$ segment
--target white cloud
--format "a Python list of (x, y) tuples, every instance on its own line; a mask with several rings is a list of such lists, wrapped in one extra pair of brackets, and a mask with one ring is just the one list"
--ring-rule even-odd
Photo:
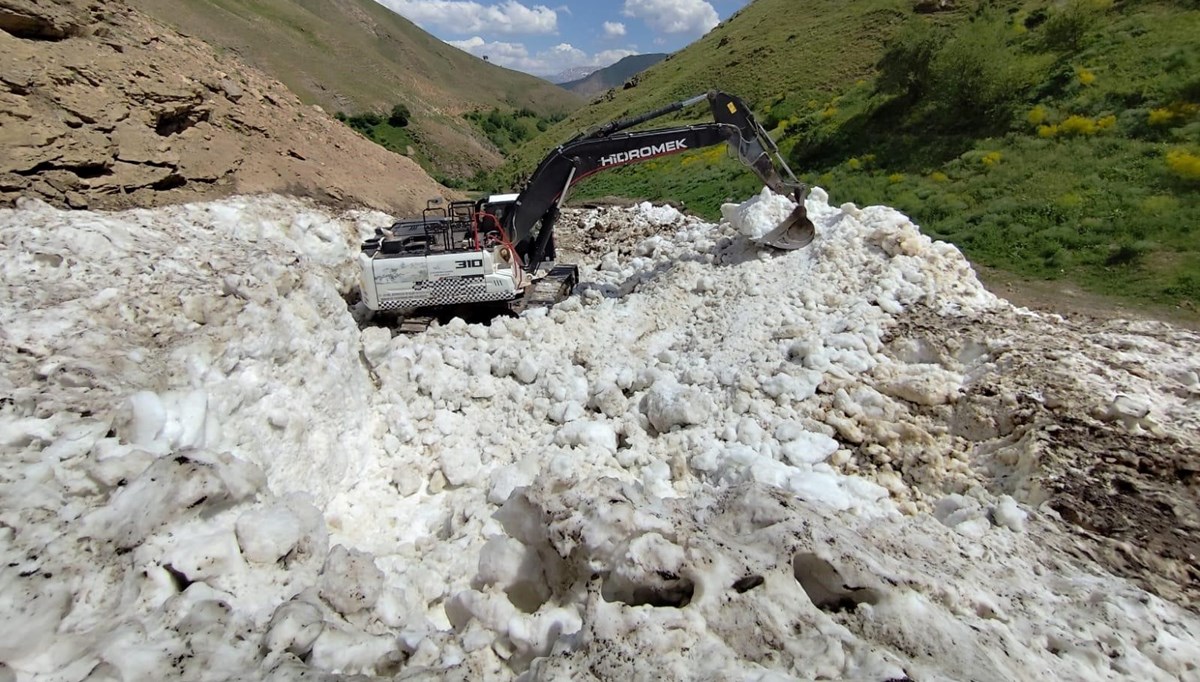
[(602, 51), (596, 54), (592, 61), (595, 65), (603, 67), (608, 66), (626, 57), (639, 54), (641, 53), (637, 50), (625, 49), (611, 49)]
[(626, 28), (624, 24), (619, 22), (613, 22), (605, 21), (603, 24), (603, 30), (605, 38), (614, 38), (626, 36)]
[(469, 0), (375, 0), (384, 6), (427, 29), (435, 27), (451, 33), (464, 34), (478, 33), (510, 35), (525, 34), (549, 34), (557, 31), (557, 11), (542, 5), (529, 7), (516, 0), (512, 0), (486, 5)]
[(550, 76), (574, 67), (585, 66), (607, 66), (627, 56), (640, 53), (633, 49), (613, 49), (591, 54), (568, 43), (561, 43), (546, 50), (531, 54), (525, 44), (497, 41), (487, 41), (478, 35), (465, 40), (445, 41), (453, 46), (479, 57), (487, 57), (490, 62), (509, 68), (541, 76)]
[(702, 35), (719, 23), (719, 16), (711, 4), (704, 0), (625, 0), (622, 14), (628, 17), (640, 19), (652, 28), (660, 32), (670, 34)]

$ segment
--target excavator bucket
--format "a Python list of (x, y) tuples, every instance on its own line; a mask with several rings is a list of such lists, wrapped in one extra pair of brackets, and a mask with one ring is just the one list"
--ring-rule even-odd
[(798, 189), (794, 193), (797, 206), (788, 217), (770, 232), (757, 241), (762, 244), (784, 250), (796, 250), (807, 246), (814, 240), (816, 231), (815, 226), (807, 215), (804, 200), (804, 192)]

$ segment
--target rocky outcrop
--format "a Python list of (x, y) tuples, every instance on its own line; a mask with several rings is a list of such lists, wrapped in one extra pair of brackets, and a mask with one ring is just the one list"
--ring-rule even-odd
[(53, 0), (0, 0), (0, 30), (19, 37), (30, 39), (58, 40), (79, 34), (88, 23), (86, 13), (79, 7)]
[(413, 211), (444, 190), (409, 159), (389, 152), (363, 138), (314, 107), (306, 106), (282, 85), (195, 40), (185, 38), (115, 0), (0, 0), (0, 181), (0, 202), (10, 204), (21, 195), (35, 196), (58, 205), (79, 208), (119, 208), (179, 202), (238, 193), (283, 192), (401, 212)]
[(915, 0), (914, 5), (914, 10), (916, 13), (927, 14), (948, 11), (952, 11), (957, 8), (957, 4), (955, 0)]

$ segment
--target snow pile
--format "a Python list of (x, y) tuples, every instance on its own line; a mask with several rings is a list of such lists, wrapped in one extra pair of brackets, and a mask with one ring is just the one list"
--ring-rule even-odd
[[(585, 268), (577, 296), (553, 308), (482, 326), (455, 321), (416, 337), (357, 327), (342, 297), (354, 287), (352, 253), (363, 231), (387, 219), (367, 213), (330, 216), (303, 202), (269, 197), (119, 214), (61, 213), (36, 204), (0, 213), (4, 284), (0, 496), (0, 661), (19, 678), (295, 678), (307, 670), (410, 678), (539, 679), (629, 675), (648, 669), (665, 678), (689, 678), (701, 669), (720, 679), (848, 678), (1186, 677), (1200, 665), (1196, 616), (1088, 565), (1044, 551), (1054, 525), (1013, 499), (988, 493), (960, 435), (949, 432), (960, 400), (1000, 349), (985, 338), (963, 338), (943, 347), (894, 331), (925, 313), (970, 321), (1007, 308), (982, 287), (957, 249), (928, 239), (905, 217), (886, 207), (833, 206), (815, 189), (806, 204), (819, 236), (805, 251), (760, 251), (745, 236), (777, 222), (785, 204), (760, 195), (715, 225), (646, 205), (622, 211), (623, 219), (653, 237)], [(1144, 417), (1125, 400), (1114, 419)], [(993, 437), (981, 417), (961, 429)]]
[(787, 218), (796, 207), (796, 203), (787, 197), (776, 194), (768, 188), (764, 187), (760, 194), (741, 204), (724, 204), (721, 208), (722, 219), (729, 223), (741, 234), (753, 240), (761, 239)]

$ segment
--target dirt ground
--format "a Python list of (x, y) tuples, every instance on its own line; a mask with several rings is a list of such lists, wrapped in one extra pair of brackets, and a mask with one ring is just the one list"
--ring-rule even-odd
[(1039, 311), (1056, 313), (1070, 319), (1084, 320), (1089, 319), (1110, 320), (1117, 319), (1140, 320), (1156, 320), (1192, 330), (1200, 330), (1200, 311), (1196, 307), (1139, 305), (1084, 291), (1070, 282), (1033, 280), (982, 265), (973, 264), (979, 278), (989, 290), (1016, 305)]

